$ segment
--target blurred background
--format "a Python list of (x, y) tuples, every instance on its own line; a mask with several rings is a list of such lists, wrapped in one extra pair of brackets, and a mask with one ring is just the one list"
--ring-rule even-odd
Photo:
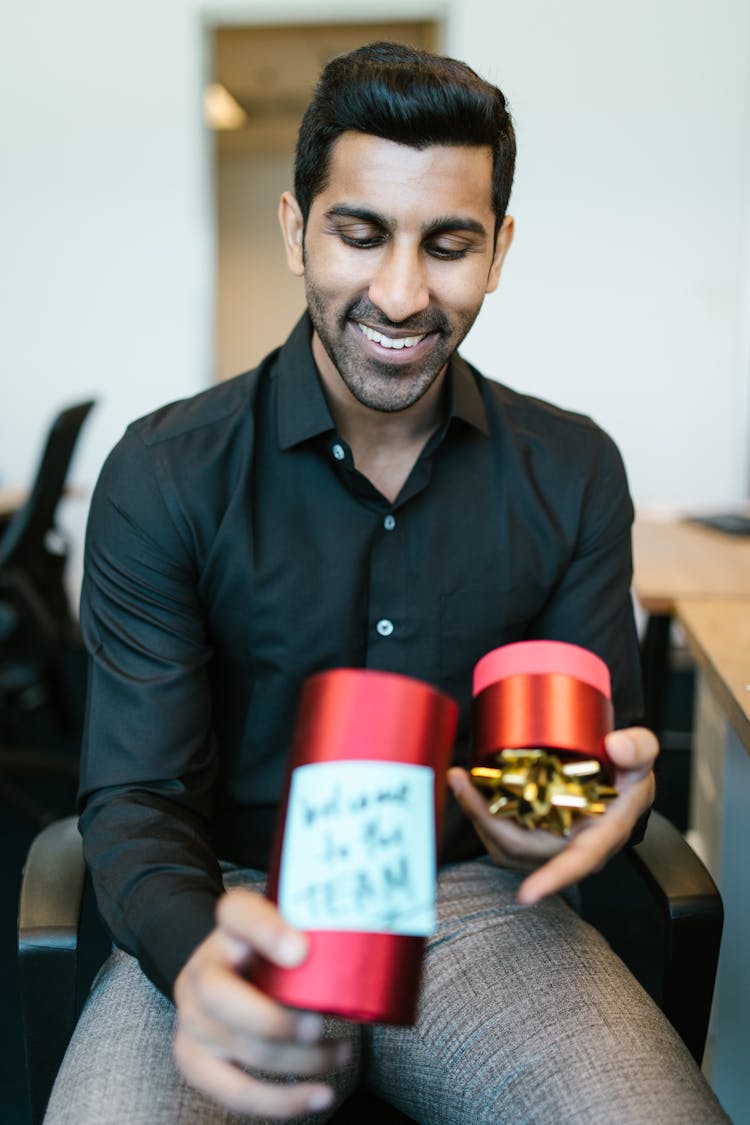
[[(88, 397), (98, 401), (79, 442), (71, 480), (77, 486), (59, 513), (74, 548), (67, 580), (75, 600), (87, 497), (104, 457), (130, 419), (252, 365), (283, 338), (303, 306), (302, 282), (287, 276), (275, 215), (279, 193), (288, 185), (296, 124), (316, 74), (332, 54), (379, 35), (425, 42), (464, 59), (503, 88), (510, 103), (519, 139), (518, 172), (511, 203), (518, 231), (499, 289), (487, 302), (463, 350), (469, 360), (505, 383), (595, 416), (623, 450), (635, 498), (642, 506), (718, 506), (748, 497), (750, 433), (750, 7), (745, 0), (643, 0), (604, 4), (593, 0), (456, 0), (452, 2), (277, 0), (272, 4), (245, 0), (134, 0), (123, 6), (100, 0), (26, 0), (1, 6), (0, 73), (2, 299), (0, 317), (6, 407), (0, 416), (0, 485), (24, 486), (33, 472), (48, 419), (60, 406)], [(218, 131), (206, 123), (205, 91), (219, 82), (240, 108), (239, 128)]]

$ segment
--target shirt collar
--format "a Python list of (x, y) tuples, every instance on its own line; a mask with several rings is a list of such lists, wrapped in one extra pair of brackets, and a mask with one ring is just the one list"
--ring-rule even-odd
[(456, 354), (451, 361), (448, 374), (450, 381), (450, 399), (449, 418), (458, 418), (473, 426), (486, 436), (490, 433), (486, 410), (479, 388), (477, 378), (474, 371), (460, 355)]
[[(309, 315), (306, 311), (297, 324), (278, 355), (275, 374), (278, 381), (278, 432), (280, 449), (284, 450), (323, 433), (335, 430), (335, 425), (326, 401), (314, 361), (311, 346), (312, 326)], [(489, 429), (485, 407), (473, 371), (460, 356), (455, 355), (451, 361), (448, 374), (450, 389), (449, 419), (459, 418), (489, 436)]]
[(285, 450), (322, 433), (336, 429), (326, 402), (313, 358), (311, 346), (312, 326), (309, 315), (305, 312), (280, 351), (276, 366), (276, 377), (278, 381), (278, 432), (280, 449)]

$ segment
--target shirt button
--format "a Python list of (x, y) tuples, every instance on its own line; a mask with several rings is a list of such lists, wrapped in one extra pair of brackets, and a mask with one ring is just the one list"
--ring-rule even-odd
[(389, 514), (385, 516), (383, 523), (385, 530), (389, 531), (394, 529), (396, 524), (395, 516)]
[(390, 636), (394, 630), (394, 626), (392, 621), (384, 618), (377, 622), (376, 629), (379, 634), (384, 637)]
[(334, 458), (338, 461), (344, 460), (345, 456), (345, 451), (342, 445), (337, 443), (332, 446), (332, 451)]

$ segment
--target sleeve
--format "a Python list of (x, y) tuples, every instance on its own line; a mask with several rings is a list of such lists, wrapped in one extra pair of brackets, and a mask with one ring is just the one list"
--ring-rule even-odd
[(81, 608), (82, 631), (89, 654), (89, 684), (79, 793), (80, 823), (86, 859), (92, 874), (99, 909), (117, 945), (136, 956), (145, 972), (161, 991), (170, 997), (176, 976), (190, 954), (213, 927), (215, 903), (222, 890), (220, 871), (210, 843), (211, 790), (216, 768), (207, 667), (211, 653), (198, 594), (196, 567), (185, 528), (179, 529), (166, 504), (153, 465), (155, 454), (131, 428), (106, 462), (94, 493), (88, 524)]
[(573, 557), (539, 617), (535, 621), (531, 636), (573, 642), (589, 648), (605, 661), (610, 669), (616, 727), (628, 726), (642, 719), (643, 707), (640, 656), (631, 595), (632, 573), (631, 531), (634, 514), (623, 463), (617, 447), (607, 435), (598, 430), (599, 440), (594, 450), (591, 469), (578, 486), (580, 491)]
[[(622, 458), (614, 442), (600, 430), (601, 448), (597, 451), (592, 472), (584, 489), (580, 506), (579, 527), (573, 559), (542, 613), (535, 621), (531, 636), (572, 642), (586, 646), (602, 658), (610, 669), (616, 729), (634, 725), (643, 719), (643, 695), (640, 654), (632, 602), (632, 526), (634, 511)], [(635, 824), (628, 844), (635, 845), (643, 839), (649, 816), (648, 810)]]

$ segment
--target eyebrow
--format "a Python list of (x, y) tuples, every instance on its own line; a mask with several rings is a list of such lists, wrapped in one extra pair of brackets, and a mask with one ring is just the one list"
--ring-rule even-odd
[[(453, 215), (446, 215), (430, 221), (422, 226), (421, 233), (423, 237), (433, 236), (453, 231), (464, 231), (477, 234), (486, 237), (488, 233), (486, 227), (476, 219), (465, 216)], [(386, 229), (391, 229), (393, 225), (385, 216), (369, 209), (343, 204), (332, 206), (326, 213), (326, 217), (331, 218), (337, 217), (358, 219)]]

